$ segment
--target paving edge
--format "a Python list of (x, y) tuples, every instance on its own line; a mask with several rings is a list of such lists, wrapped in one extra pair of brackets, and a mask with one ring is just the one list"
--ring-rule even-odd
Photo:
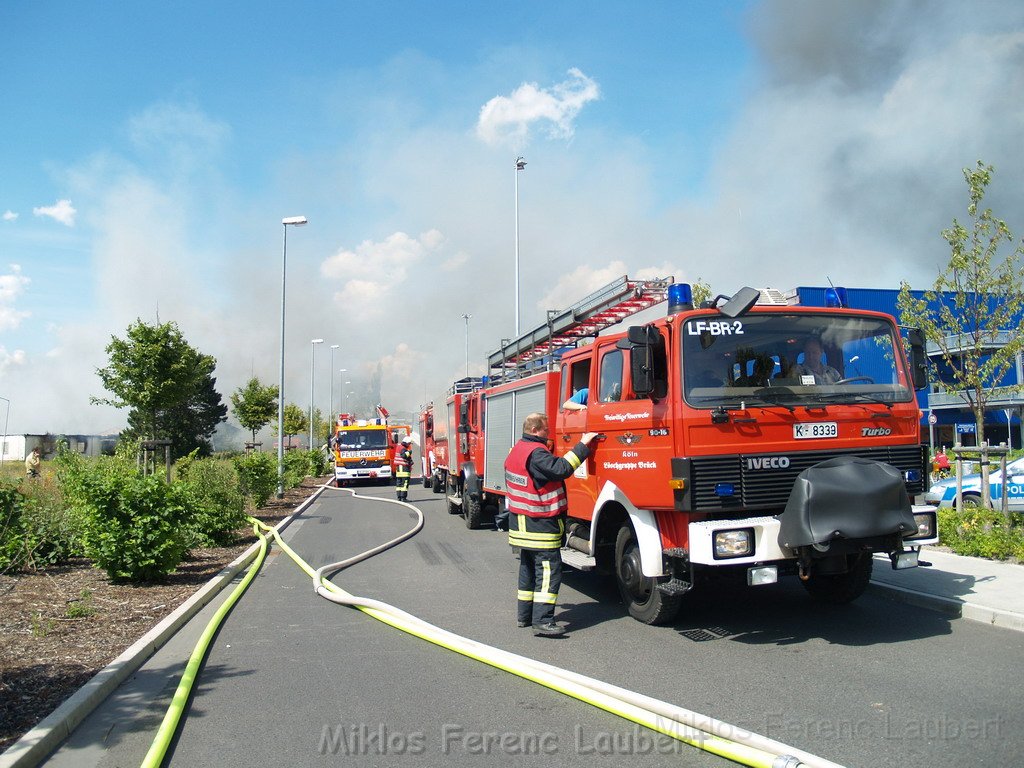
[[(234, 577), (258, 555), (260, 542), (256, 542), (141, 638), (95, 675), (81, 688), (0, 755), (0, 768), (34, 768), (53, 752), (73, 731), (86, 718), (123, 682), (139, 668), (197, 613), (233, 581)], [(278, 525), (278, 531), (285, 529), (291, 521), (319, 496), (325, 486), (321, 486)]]
[(989, 607), (966, 601), (926, 593), (878, 581), (871, 581), (870, 586), (880, 591), (887, 592), (888, 596), (897, 601), (937, 611), (956, 618), (962, 618), (1015, 631), (1024, 632), (1024, 614)]

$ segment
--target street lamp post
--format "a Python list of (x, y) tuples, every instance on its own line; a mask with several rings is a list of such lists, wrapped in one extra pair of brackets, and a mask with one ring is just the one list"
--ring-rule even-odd
[(514, 273), (515, 313), (515, 335), (517, 339), (520, 334), (520, 301), (519, 278), (519, 209), (518, 180), (519, 172), (525, 169), (526, 163), (525, 159), (521, 156), (516, 158), (515, 165), (515, 268)]
[(334, 353), (341, 345), (335, 344), (330, 346), (331, 352), (331, 379), (330, 402), (330, 422), (333, 430), (333, 426), (336, 416), (334, 409), (334, 375), (335, 371), (334, 366)]
[(278, 400), (278, 484), (277, 497), (282, 499), (284, 488), (284, 435), (283, 431), (284, 415), (284, 404), (285, 348), (285, 296), (287, 257), (287, 232), (289, 226), (302, 226), (309, 223), (305, 216), (283, 217), (282, 222), (284, 232), (283, 245), (281, 292), (281, 326), (280, 349), (280, 366)]
[(466, 377), (469, 378), (469, 320), (473, 315), (464, 313), (462, 317), (465, 321), (466, 334), (465, 335), (466, 339), (465, 344), (466, 350)]
[(314, 392), (315, 370), (315, 345), (324, 343), (324, 339), (320, 338), (311, 340), (311, 370), (310, 393), (309, 420), (309, 450), (314, 450), (314, 425), (313, 421), (314, 407)]
[[(345, 399), (344, 386), (346, 382), (342, 381), (341, 392), (341, 407), (340, 412), (345, 413), (347, 412), (345, 406)], [(348, 370), (343, 368), (337, 371), (343, 374)], [(341, 377), (344, 379), (344, 376)]]

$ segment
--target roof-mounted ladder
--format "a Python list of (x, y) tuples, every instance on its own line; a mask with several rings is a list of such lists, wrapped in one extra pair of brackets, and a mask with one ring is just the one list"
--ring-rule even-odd
[(603, 330), (632, 315), (647, 309), (667, 299), (668, 288), (673, 282), (673, 277), (645, 280), (633, 280), (623, 276), (591, 294), (567, 310), (548, 312), (548, 322), (514, 340), (503, 340), (502, 347), (488, 358), (489, 368), (511, 369), (521, 367), (545, 357), (560, 349), (575, 345), (579, 339), (596, 336)]

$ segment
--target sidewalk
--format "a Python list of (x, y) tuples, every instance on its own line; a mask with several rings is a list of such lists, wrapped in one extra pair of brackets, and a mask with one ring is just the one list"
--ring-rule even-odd
[(953, 554), (924, 547), (921, 553), (921, 561), (932, 563), (931, 567), (921, 567), (900, 571), (892, 570), (887, 557), (877, 557), (871, 583), (873, 588), (884, 591), (894, 599), (960, 617), (1018, 631), (1024, 631), (1024, 566)]

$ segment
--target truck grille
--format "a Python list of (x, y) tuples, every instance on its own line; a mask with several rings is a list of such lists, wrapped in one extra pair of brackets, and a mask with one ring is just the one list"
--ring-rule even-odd
[[(676, 468), (675, 475), (684, 477), (689, 463), (688, 501), (690, 510), (704, 512), (729, 511), (740, 509), (780, 509), (785, 506), (797, 477), (804, 470), (822, 461), (841, 456), (853, 456), (887, 463), (904, 473), (915, 470), (918, 474), (918, 480), (906, 483), (907, 491), (911, 498), (925, 491), (928, 477), (924, 467), (926, 446), (909, 445), (846, 450), (736, 455), (716, 457), (699, 457), (673, 461)], [(716, 490), (722, 484), (732, 485), (732, 495), (722, 495)], [(748, 459), (767, 461), (758, 469), (748, 468)]]

